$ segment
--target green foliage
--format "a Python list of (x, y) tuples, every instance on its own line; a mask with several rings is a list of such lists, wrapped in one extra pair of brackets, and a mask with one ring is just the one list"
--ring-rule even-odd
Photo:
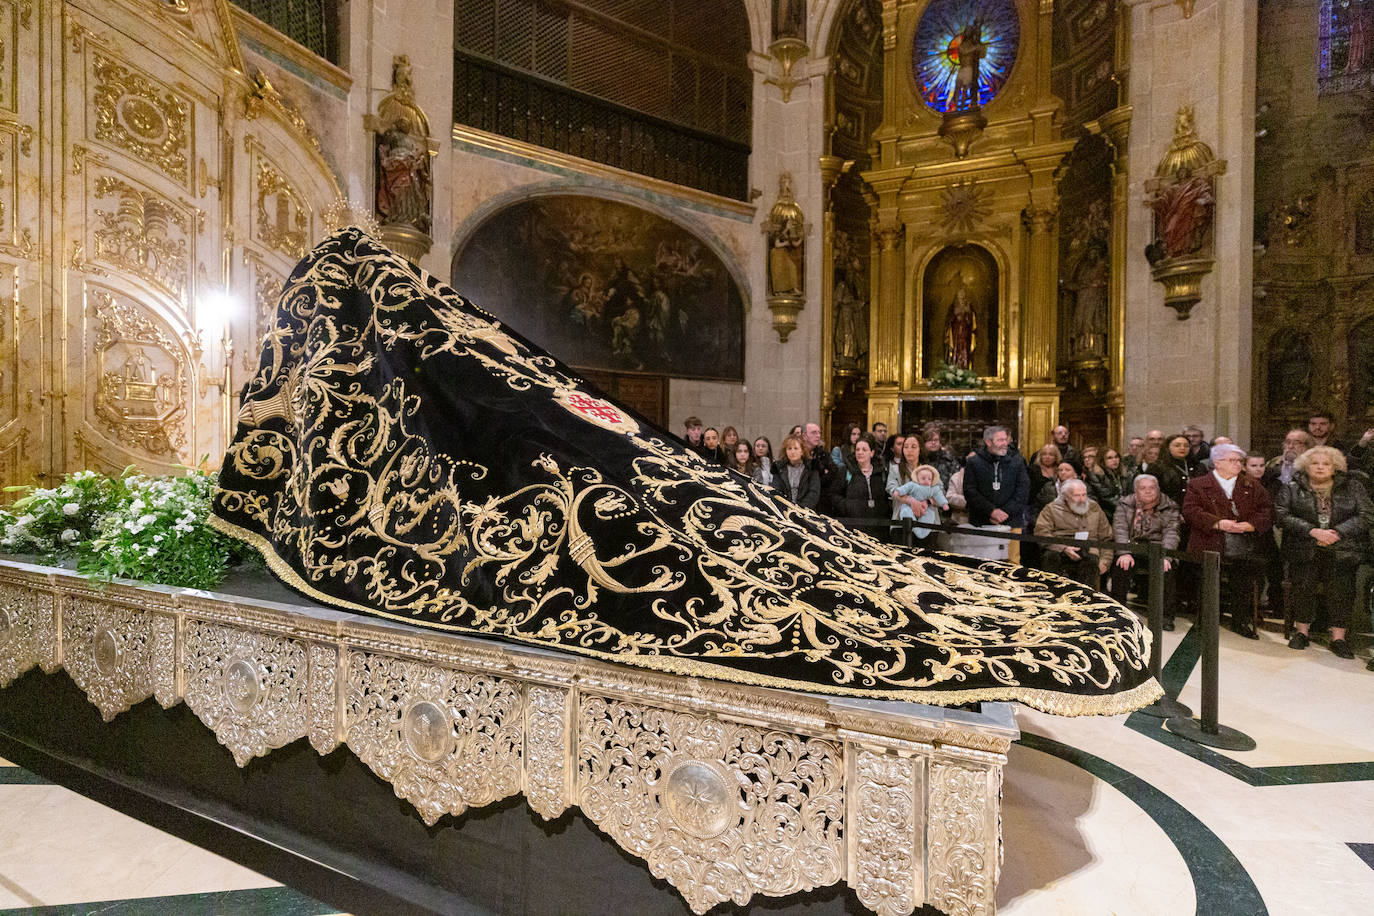
[(148, 477), (127, 472), (119, 478), (105, 477), (89, 470), (68, 476), (59, 488), (20, 488), (27, 492), (9, 511), (0, 511), (0, 549), (16, 553), (37, 553), (51, 559), (76, 559), (78, 571), (102, 578), (118, 577), (176, 586), (210, 589), (222, 582), (230, 565), (247, 552), (239, 543), (206, 525), (217, 477), (203, 470), (189, 470), (181, 477)]
[(940, 361), (931, 377), (930, 387), (937, 389), (975, 389), (984, 387), (984, 382), (975, 370), (953, 367)]

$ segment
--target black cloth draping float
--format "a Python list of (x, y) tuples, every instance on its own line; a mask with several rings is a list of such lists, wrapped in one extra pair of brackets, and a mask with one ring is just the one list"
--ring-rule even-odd
[(320, 602), (425, 627), (495, 637), (672, 673), (822, 693), (946, 704), (1012, 699), (1058, 714), (1115, 714), (1147, 704), (1161, 693), (1147, 671), (1149, 636), (1135, 616), (1105, 597), (1062, 579), (1011, 566), (891, 547), (797, 506), (735, 472), (705, 464), (667, 433), (602, 396), (555, 359), (357, 229), (344, 229), (324, 241), (291, 275), (262, 349), (260, 367), (244, 392), (236, 435), (224, 460), (211, 524), (255, 546), (285, 583)]

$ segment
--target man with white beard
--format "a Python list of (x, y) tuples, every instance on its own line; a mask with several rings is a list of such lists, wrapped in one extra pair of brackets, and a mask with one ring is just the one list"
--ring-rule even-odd
[[(1082, 480), (1072, 479), (1066, 482), (1058, 497), (1041, 512), (1035, 527), (1035, 535), (1098, 541), (1112, 541), (1113, 535), (1111, 523), (1098, 505), (1088, 497), (1086, 486)], [(1114, 555), (1113, 550), (1054, 544), (1046, 546), (1042, 560), (1045, 571), (1063, 575), (1096, 589), (1102, 576), (1110, 567)]]

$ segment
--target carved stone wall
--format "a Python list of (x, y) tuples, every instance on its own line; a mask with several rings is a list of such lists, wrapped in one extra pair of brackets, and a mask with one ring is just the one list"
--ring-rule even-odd
[(166, 708), (184, 701), (242, 766), (303, 736), (323, 755), (344, 743), (429, 824), (522, 793), (540, 816), (553, 819), (572, 806), (679, 891), (698, 914), (725, 900), (744, 906), (756, 895), (783, 896), (846, 882), (863, 905), (880, 914), (909, 914), (928, 902), (951, 914), (992, 913), (1001, 855), (999, 780), (1016, 727), (1006, 704), (984, 704), (980, 715), (911, 704), (839, 700), (647, 672), (472, 638), (421, 631), (349, 615), (169, 588), (90, 582), (71, 572), (4, 561), (0, 563), (0, 689), (33, 667), (64, 668), (107, 720), (152, 697)]

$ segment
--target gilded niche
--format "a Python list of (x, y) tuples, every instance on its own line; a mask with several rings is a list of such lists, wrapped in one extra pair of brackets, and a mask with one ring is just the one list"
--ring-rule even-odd
[(187, 442), (183, 423), (186, 416), (187, 365), (180, 345), (134, 304), (117, 300), (112, 292), (97, 289), (94, 293), (94, 314), (98, 327), (95, 343), (97, 378), (94, 396), (94, 414), (121, 444), (153, 455), (177, 458)]
[(188, 167), (190, 103), (165, 87), (96, 52), (93, 71), (97, 84), (93, 104), (96, 119), (94, 134), (96, 138), (120, 148), (183, 184), (187, 181)]
[[(184, 303), (188, 273), (188, 238), (192, 231), (189, 219), (178, 207), (150, 192), (141, 190), (115, 177), (106, 175), (95, 182), (95, 197), (99, 199), (116, 198), (118, 203), (113, 211), (95, 211), (100, 226), (94, 230), (96, 258), (150, 282)], [(180, 231), (183, 238), (172, 238), (172, 230)]]
[(309, 218), (301, 196), (272, 164), (260, 158), (257, 163), (256, 220), (256, 233), (259, 240), (275, 250), (294, 259), (303, 257), (307, 249), (309, 229)]

